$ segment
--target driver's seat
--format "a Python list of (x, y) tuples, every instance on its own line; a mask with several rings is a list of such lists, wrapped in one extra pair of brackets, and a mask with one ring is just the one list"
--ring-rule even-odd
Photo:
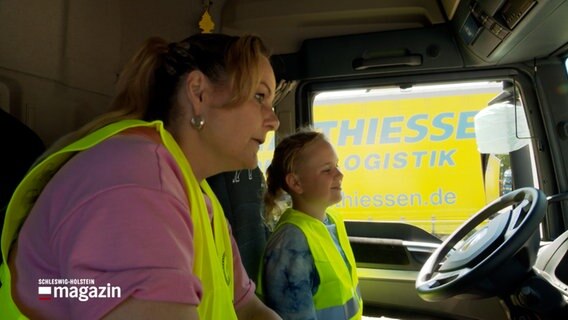
[(568, 231), (566, 231), (558, 237), (551, 243), (543, 247), (538, 254), (537, 259), (535, 263), (534, 268), (545, 275), (551, 283), (565, 292), (568, 292)]
[(263, 222), (262, 215), (262, 198), (265, 187), (265, 180), (262, 172), (258, 167), (252, 170), (241, 170), (222, 173), (211, 177), (207, 179), (210, 186), (215, 193), (223, 208), (225, 215), (230, 223), (233, 235), (237, 243), (244, 266), (250, 278), (254, 281), (257, 279), (260, 263), (267, 237), (268, 231)]

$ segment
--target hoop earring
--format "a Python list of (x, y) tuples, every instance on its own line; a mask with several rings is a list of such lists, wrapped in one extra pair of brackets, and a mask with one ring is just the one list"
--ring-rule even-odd
[(191, 118), (190, 122), (193, 128), (194, 128), (198, 131), (202, 130), (205, 124), (205, 121), (202, 117), (198, 115), (196, 115)]

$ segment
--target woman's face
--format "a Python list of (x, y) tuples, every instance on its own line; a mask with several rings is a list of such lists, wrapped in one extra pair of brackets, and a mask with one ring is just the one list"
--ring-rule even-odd
[(223, 171), (228, 171), (249, 168), (255, 168), (258, 164), (257, 153), (261, 144), (265, 142), (267, 132), (277, 130), (279, 122), (272, 107), (276, 85), (274, 73), (268, 58), (263, 57), (260, 62), (259, 72), (260, 76), (260, 82), (252, 98), (236, 106), (227, 106), (226, 104), (233, 96), (228, 88), (216, 90), (215, 94), (211, 97), (211, 106), (204, 115), (206, 122), (204, 133), (208, 133), (203, 138), (209, 139), (208, 144), (217, 158), (222, 160)]

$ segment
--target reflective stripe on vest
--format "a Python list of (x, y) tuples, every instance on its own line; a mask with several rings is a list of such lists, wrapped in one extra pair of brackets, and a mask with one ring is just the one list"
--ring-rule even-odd
[(340, 253), (337, 249), (328, 230), (323, 222), (308, 215), (289, 208), (282, 216), (277, 226), (276, 230), (287, 223), (294, 224), (302, 231), (306, 238), (320, 279), (320, 283), (317, 291), (313, 298), (317, 314), (319, 319), (333, 320), (338, 319), (362, 319), (362, 300), (359, 292), (356, 265), (343, 220), (338, 216), (332, 213), (327, 213), (330, 218), (336, 226), (337, 233), (340, 245), (350, 265), (349, 269)]
[(361, 303), (360, 294), (359, 288), (357, 286), (357, 295), (352, 298), (343, 305), (337, 306), (316, 310), (317, 319), (333, 320), (356, 319), (360, 319), (362, 314), (362, 309), (360, 313), (357, 311), (362, 307)]
[[(193, 272), (200, 280), (204, 289), (201, 301), (197, 309), (201, 319), (237, 319), (233, 304), (234, 297), (233, 284), (233, 264), (232, 245), (228, 229), (228, 225), (219, 202), (217, 198), (205, 180), (200, 183), (197, 181), (185, 156), (169, 132), (166, 131), (161, 121), (147, 122), (139, 120), (123, 120), (104, 127), (73, 143), (43, 160), (29, 172), (16, 189), (7, 209), (0, 246), (4, 263), (0, 267), (0, 280), (2, 284), (0, 291), (0, 304), (2, 308), (2, 319), (25, 319), (24, 315), (19, 311), (11, 296), (11, 280), (10, 271), (7, 265), (9, 249), (17, 237), (17, 233), (34, 204), (37, 197), (54, 174), (75, 153), (88, 149), (110, 137), (130, 128), (139, 127), (153, 128), (159, 132), (163, 144), (174, 158), (182, 173), (187, 190), (194, 233), (194, 261)], [(212, 229), (207, 209), (202, 193), (206, 194), (211, 200), (213, 212), (213, 227)]]

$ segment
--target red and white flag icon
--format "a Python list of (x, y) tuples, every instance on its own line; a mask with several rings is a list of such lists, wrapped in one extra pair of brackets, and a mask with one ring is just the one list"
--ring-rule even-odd
[(49, 287), (42, 286), (38, 287), (38, 294), (39, 300), (51, 300), (52, 296), (52, 288), (50, 287)]

